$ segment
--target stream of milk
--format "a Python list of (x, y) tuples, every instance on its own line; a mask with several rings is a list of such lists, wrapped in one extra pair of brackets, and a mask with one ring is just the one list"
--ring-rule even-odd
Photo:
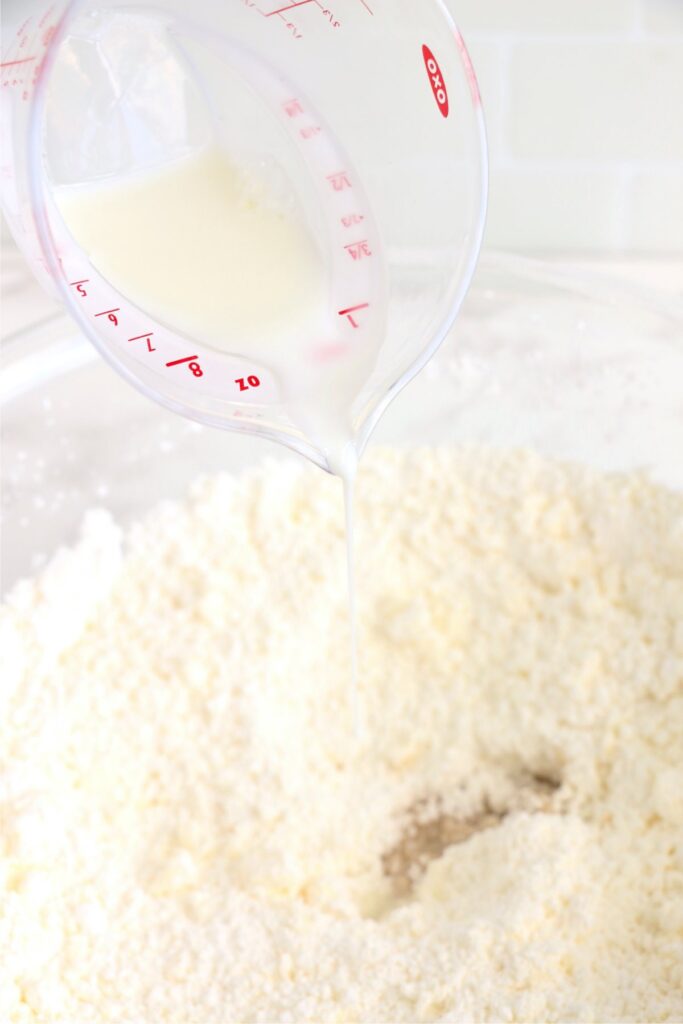
[(277, 373), (289, 414), (318, 450), (325, 453), (330, 470), (342, 479), (344, 491), (353, 684), (350, 699), (356, 732), (359, 728), (357, 684), (357, 633), (353, 550), (354, 528), (353, 510), (357, 455), (351, 424), (350, 407), (367, 378), (375, 354), (362, 347), (348, 349), (342, 361), (311, 360), (311, 337), (329, 337), (329, 296), (325, 260), (305, 222), (262, 181), (239, 167), (216, 147), (168, 166), (133, 177), (59, 190), (57, 202), (65, 224), (102, 276), (129, 300), (175, 330), (214, 349), (248, 356)]

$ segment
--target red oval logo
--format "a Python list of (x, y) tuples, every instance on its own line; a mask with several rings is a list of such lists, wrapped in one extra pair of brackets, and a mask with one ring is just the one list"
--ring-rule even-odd
[(425, 66), (427, 70), (432, 91), (440, 111), (444, 118), (448, 117), (449, 111), (449, 104), (448, 95), (444, 79), (437, 61), (429, 47), (423, 45), (422, 50)]

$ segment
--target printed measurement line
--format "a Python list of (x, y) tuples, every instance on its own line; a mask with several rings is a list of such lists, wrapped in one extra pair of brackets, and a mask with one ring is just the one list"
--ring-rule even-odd
[(366, 0), (359, 0), (359, 1), (362, 5), (370, 14), (374, 16), (374, 12), (372, 10), (365, 1)]
[(192, 355), (187, 357), (176, 360), (166, 363), (166, 367), (171, 367), (194, 361), (198, 359), (198, 355)]
[(19, 59), (0, 63), (0, 68), (4, 68), (23, 64), (31, 62), (35, 60), (35, 57), (29, 57), (27, 58)]
[(295, 2), (266, 14), (265, 17), (270, 17), (284, 13), (297, 7), (302, 6), (309, 3), (314, 2), (314, 0), (298, 0)]
[(346, 171), (341, 171), (327, 176), (327, 180), (330, 184), (333, 190), (339, 192), (353, 187)]
[(369, 303), (368, 302), (360, 304), (339, 311), (338, 315), (346, 317), (353, 327), (356, 330), (359, 326), (358, 322), (354, 319), (353, 314), (361, 310), (369, 308)]
[(289, 118), (294, 118), (304, 114), (304, 110), (299, 100), (295, 98), (294, 99), (288, 100), (283, 104), (283, 109)]
[(148, 333), (133, 337), (128, 339), (129, 342), (133, 342), (139, 340), (146, 340), (147, 348), (150, 353), (157, 350), (151, 343), (151, 339), (155, 332), (146, 332)]
[(344, 246), (344, 248), (349, 254), (354, 261), (358, 261), (366, 257), (372, 257), (372, 250), (370, 249), (369, 240), (365, 239)]
[[(296, 40), (304, 38), (303, 32), (291, 17), (290, 13), (301, 7), (313, 4), (324, 17), (333, 29), (339, 29), (342, 23), (336, 16), (333, 10), (328, 7), (320, 0), (294, 0), (268, 12), (263, 11), (254, 0), (242, 0), (243, 4), (265, 18), (278, 17)], [(374, 12), (365, 0), (359, 0), (371, 16)]]
[(360, 223), (364, 221), (365, 218), (364, 215), (358, 213), (354, 213), (341, 218), (341, 222), (344, 227), (347, 228)]
[(120, 312), (120, 308), (113, 308), (115, 309), (106, 310), (95, 314), (95, 317), (107, 316), (109, 320), (117, 326), (118, 326), (118, 320), (115, 314)]
[(339, 315), (346, 315), (353, 312), (370, 307), (368, 302), (344, 309), (339, 311)]

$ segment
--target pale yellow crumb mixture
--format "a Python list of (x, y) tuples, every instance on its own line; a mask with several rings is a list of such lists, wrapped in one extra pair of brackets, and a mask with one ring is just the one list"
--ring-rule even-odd
[(338, 482), (302, 465), (271, 463), (237, 480), (226, 475), (197, 482), (185, 503), (160, 506), (124, 535), (104, 511), (88, 515), (80, 542), (11, 593), (2, 612), (0, 710), (0, 1020), (21, 1024), (175, 1024), (544, 1021), (681, 1021), (683, 1017), (683, 498), (638, 476), (609, 476), (527, 455), (468, 448), (371, 452), (361, 475), (357, 501), (362, 738), (354, 745), (349, 702), (349, 658), (342, 511)]

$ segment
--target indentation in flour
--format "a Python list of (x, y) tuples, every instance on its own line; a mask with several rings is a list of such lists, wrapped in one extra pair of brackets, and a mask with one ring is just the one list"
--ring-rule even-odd
[(186, 502), (157, 508), (125, 534), (103, 512), (89, 518), (80, 545), (57, 555), (36, 579), (19, 584), (0, 611), (0, 657), (8, 663), (0, 687), (0, 968), (0, 1021), (94, 1024), (265, 1021), (425, 1024), (434, 1021), (683, 1021), (683, 977), (679, 938), (683, 924), (683, 499), (636, 476), (607, 476), (527, 454), (479, 449), (372, 450), (365, 460), (357, 507), (363, 735), (354, 743), (348, 715), (348, 640), (339, 482), (286, 460), (269, 463), (238, 479), (223, 475), (196, 483)]
[(476, 811), (461, 815), (447, 808), (446, 802), (442, 796), (426, 798), (414, 803), (404, 814), (405, 824), (399, 840), (382, 855), (382, 872), (389, 881), (395, 899), (402, 901), (410, 898), (415, 887), (432, 862), (441, 858), (450, 847), (467, 842), (475, 835), (497, 827), (511, 814), (523, 812), (527, 813), (558, 814), (563, 812), (555, 796), (561, 788), (561, 779), (554, 773), (523, 771), (509, 781), (510, 796), (505, 807), (494, 806), (486, 796)]
[(382, 856), (382, 866), (384, 874), (390, 880), (394, 896), (400, 899), (409, 897), (418, 881), (432, 861), (440, 858), (450, 846), (465, 842), (475, 834), (499, 825), (504, 816), (484, 809), (480, 814), (462, 819), (444, 813), (423, 823), (416, 816), (405, 830), (398, 843)]

